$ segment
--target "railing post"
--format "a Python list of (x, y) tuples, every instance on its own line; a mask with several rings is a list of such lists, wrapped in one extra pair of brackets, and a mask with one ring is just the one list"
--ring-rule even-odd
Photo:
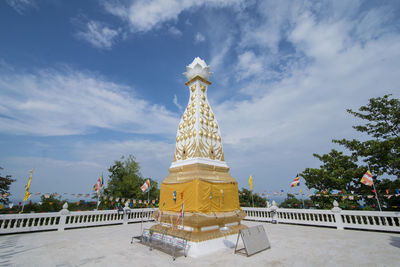
[(344, 229), (343, 224), (342, 218), (340, 212), (341, 214), (342, 209), (339, 206), (337, 201), (335, 199), (333, 203), (334, 208), (331, 211), (334, 213), (336, 226), (338, 230), (342, 230)]
[(128, 224), (128, 218), (131, 211), (131, 209), (129, 208), (129, 204), (128, 200), (125, 204), (125, 207), (122, 209), (124, 210), (123, 217), (123, 224), (126, 225)]
[(272, 217), (272, 221), (270, 221), (274, 224), (278, 224), (278, 218), (277, 207), (278, 209), (276, 202), (274, 201), (273, 200), (271, 209)]
[(60, 212), (60, 218), (58, 226), (58, 231), (64, 231), (66, 219), (66, 216), (69, 214), (68, 205), (66, 201), (63, 206), (63, 208)]

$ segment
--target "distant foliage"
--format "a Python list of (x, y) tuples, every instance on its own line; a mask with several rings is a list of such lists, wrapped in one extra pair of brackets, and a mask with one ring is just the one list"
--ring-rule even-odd
[[(108, 170), (110, 174), (109, 179), (107, 185), (104, 190), (104, 195), (109, 196), (124, 198), (134, 199), (139, 200), (147, 200), (147, 193), (143, 193), (140, 188), (144, 183), (147, 178), (143, 177), (140, 171), (140, 167), (133, 155), (129, 155), (127, 158), (121, 157), (121, 160), (117, 160)], [(159, 198), (159, 191), (157, 182), (150, 178), (150, 182), (151, 188), (149, 193), (150, 197), (150, 200)]]
[(254, 207), (266, 207), (267, 205), (267, 199), (257, 195), (250, 191), (244, 188), (243, 187), (240, 191), (239, 189), (239, 198), (240, 206), (243, 207), (253, 207), (253, 200), (254, 202)]
[[(286, 199), (280, 204), (279, 205), (280, 208), (284, 208), (301, 209), (305, 208), (306, 209), (312, 207), (312, 201), (308, 199), (305, 200), (297, 199), (294, 194), (292, 194), (288, 193)], [(304, 207), (303, 205), (304, 202)]]
[[(11, 175), (7, 175), (3, 176), (0, 172), (0, 193), (1, 195), (0, 200), (0, 204), (4, 205), (8, 205), (9, 201), (10, 191), (10, 185), (16, 180), (11, 178), (13, 177)], [(0, 166), (0, 170), (3, 170), (2, 166), (1, 168)]]

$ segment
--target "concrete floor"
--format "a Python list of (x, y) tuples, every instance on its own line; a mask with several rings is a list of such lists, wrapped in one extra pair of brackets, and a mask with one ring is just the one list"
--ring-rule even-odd
[[(204, 257), (199, 258), (179, 257), (174, 262), (171, 256), (158, 250), (149, 251), (148, 247), (136, 242), (130, 243), (132, 236), (139, 235), (140, 231), (140, 224), (120, 225), (69, 230), (62, 232), (45, 232), (0, 236), (0, 266), (189, 266), (263, 266), (400, 266), (400, 234), (384, 233), (349, 230), (340, 230), (325, 228), (300, 226), (279, 224), (275, 225), (263, 223), (265, 228), (272, 248), (249, 257), (234, 254), (232, 249), (226, 249)], [(250, 227), (262, 223), (244, 222)], [(150, 227), (152, 223), (143, 223), (146, 228)]]

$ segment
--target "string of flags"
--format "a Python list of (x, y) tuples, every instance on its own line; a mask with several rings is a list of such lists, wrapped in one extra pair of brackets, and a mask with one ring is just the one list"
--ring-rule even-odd
[[(352, 200), (363, 197), (372, 198), (375, 196), (373, 195), (366, 195), (354, 194), (354, 191), (350, 194), (343, 191), (345, 190), (323, 190), (319, 191), (315, 190), (314, 193), (308, 194), (303, 194), (303, 190), (300, 188), (300, 193), (296, 192), (291, 193), (287, 192), (287, 194), (298, 195), (302, 195), (302, 196), (306, 195), (309, 197), (316, 196), (318, 197), (341, 196), (343, 200), (347, 199)], [(255, 193), (256, 195), (264, 197), (264, 196), (268, 198), (274, 196), (284, 196), (284, 190), (282, 189), (279, 191), (269, 191), (269, 193), (265, 189), (263, 193)], [(369, 169), (363, 176), (360, 181), (362, 183), (368, 186), (374, 186), (372, 175)], [(383, 196), (389, 199), (393, 197), (400, 197), (400, 189), (386, 189)], [(296, 187), (300, 186), (300, 177), (298, 173), (292, 182), (291, 181), (290, 187)], [(251, 174), (249, 180), (250, 191), (254, 190), (253, 189), (253, 180)], [(375, 188), (371, 191), (377, 197), (376, 193), (377, 193)], [(246, 195), (246, 193), (242, 193), (242, 195)], [(393, 190), (396, 190), (394, 195)]]
[[(90, 198), (91, 199), (92, 194), (86, 193), (87, 194), (79, 193), (47, 193), (35, 192), (37, 193), (32, 193), (31, 196), (44, 196), (45, 199), (49, 199), (51, 197), (55, 198), (58, 197), (63, 197), (61, 196), (67, 197), (71, 196), (77, 198), (81, 198), (86, 199)], [(135, 204), (136, 203), (143, 204), (141, 203), (147, 204), (151, 204), (149, 203), (155, 204), (158, 200), (159, 199), (148, 200), (150, 201), (144, 200), (138, 200), (130, 198), (124, 197), (107, 196), (103, 196), (100, 198), (104, 201), (106, 200), (118, 202), (120, 201), (124, 203), (127, 201), (131, 202)], [(0, 194), (0, 199), (6, 198), (10, 195), (7, 193), (3, 193), (5, 194)]]
[[(302, 189), (300, 189), (300, 193), (294, 192), (296, 193), (285, 192), (283, 189), (279, 191), (269, 191), (265, 190), (265, 191), (261, 193), (259, 192), (254, 194), (256, 195), (264, 197), (283, 196), (286, 194), (297, 195), (302, 195), (311, 197), (314, 196), (321, 197), (340, 196), (344, 199), (348, 198), (349, 199), (351, 200), (357, 197), (359, 198), (363, 197), (372, 198), (376, 196), (374, 195), (365, 195), (350, 193), (345, 193), (342, 189), (342, 191), (338, 190), (334, 190), (328, 191), (330, 190), (315, 191), (312, 193), (307, 194), (302, 192)], [(400, 195), (400, 189), (395, 189), (391, 190), (387, 189), (385, 191), (384, 197), (388, 198), (395, 197), (399, 197)], [(244, 196), (247, 193), (238, 193)], [(373, 194), (376, 190), (370, 190)]]

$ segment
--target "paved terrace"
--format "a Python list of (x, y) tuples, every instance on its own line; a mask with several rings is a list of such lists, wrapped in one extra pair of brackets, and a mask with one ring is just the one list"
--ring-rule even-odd
[[(246, 225), (251, 226), (263, 224), (271, 244), (271, 249), (262, 252), (249, 257), (241, 255), (235, 255), (233, 249), (226, 249), (201, 258), (179, 257), (174, 262), (169, 254), (156, 250), (149, 251), (149, 248), (137, 242), (130, 243), (132, 237), (140, 234), (140, 223), (68, 230), (61, 232), (54, 231), (7, 235), (0, 236), (0, 266), (250, 266), (372, 266), (400, 266), (400, 234), (349, 230), (339, 230), (328, 228), (252, 222), (244, 221)], [(143, 227), (149, 227), (154, 223), (146, 222)]]

